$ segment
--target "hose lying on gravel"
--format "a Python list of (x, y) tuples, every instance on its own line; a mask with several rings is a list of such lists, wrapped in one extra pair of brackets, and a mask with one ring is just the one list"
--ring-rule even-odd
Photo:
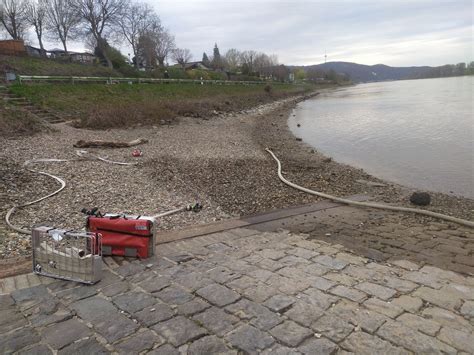
[(27, 168), (29, 164), (45, 162), (67, 162), (89, 160), (97, 160), (112, 164), (125, 165), (134, 165), (137, 163), (132, 163), (118, 162), (106, 159), (87, 152), (83, 150), (76, 151), (77, 158), (71, 159), (41, 159), (27, 160), (23, 165), (28, 171), (50, 177), (54, 179), (60, 183), (61, 187), (53, 192), (36, 200), (15, 206), (10, 209), (5, 216), (5, 220), (8, 226), (12, 229), (19, 233), (24, 234), (31, 234), (31, 231), (14, 226), (10, 221), (12, 214), (18, 209), (26, 207), (37, 203), (53, 196), (57, 194), (63, 190), (66, 186), (66, 182), (62, 179), (54, 175), (48, 173)]
[(409, 212), (419, 214), (452, 222), (469, 227), (474, 228), (474, 222), (426, 210), (412, 208), (393, 206), (374, 203), (366, 202), (359, 202), (341, 198), (330, 195), (305, 188), (289, 181), (282, 176), (281, 169), (281, 163), (274, 153), (269, 148), (264, 149), (270, 154), (277, 163), (278, 167), (278, 175), (281, 181), (290, 186), (301, 191), (337, 202), (349, 205), (356, 206), (403, 212)]

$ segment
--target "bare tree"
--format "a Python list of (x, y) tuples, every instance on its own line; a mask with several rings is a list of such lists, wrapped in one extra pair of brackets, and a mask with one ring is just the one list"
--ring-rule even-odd
[(160, 22), (158, 17), (147, 3), (136, 3), (129, 6), (122, 17), (120, 18), (119, 23), (122, 34), (131, 46), (135, 59), (135, 64), (138, 69), (139, 64), (138, 57), (138, 46), (140, 41), (140, 37), (144, 35), (151, 27), (161, 27), (159, 24)]
[(240, 52), (236, 49), (232, 48), (227, 51), (225, 55), (225, 60), (227, 67), (228, 70), (232, 71), (236, 71), (239, 66), (241, 65), (241, 61), (240, 56), (241, 56)]
[(174, 36), (170, 33), (168, 29), (164, 28), (161, 28), (161, 31), (156, 34), (158, 34), (157, 39), (156, 47), (155, 49), (157, 58), (160, 66), (164, 67), (164, 63), (166, 59), (172, 52), (175, 48), (175, 41)]
[(47, 9), (47, 28), (51, 38), (55, 40), (59, 40), (63, 45), (64, 51), (68, 53), (67, 44), (67, 40), (77, 38), (77, 26), (81, 23), (81, 18), (79, 13), (73, 5), (73, 0), (48, 0)]
[(189, 49), (187, 49), (177, 48), (173, 50), (172, 55), (173, 60), (179, 64), (185, 69), (186, 64), (192, 59), (192, 55)]
[(43, 39), (43, 32), (44, 32), (47, 19), (47, 6), (46, 0), (32, 0), (27, 4), (26, 13), (26, 19), (28, 23), (33, 27), (37, 36), (41, 51), (41, 56), (46, 56), (42, 39)]
[(28, 27), (28, 23), (26, 15), (28, 5), (27, 0), (0, 0), (0, 21), (3, 26), (11, 37), (15, 40), (19, 40), (24, 38), (25, 33)]
[(254, 64), (255, 59), (257, 55), (257, 52), (252, 50), (248, 50), (250, 51), (246, 51), (242, 52), (240, 58), (243, 72), (246, 74), (250, 74), (254, 72), (255, 71)]
[(120, 17), (123, 16), (127, 4), (126, 0), (72, 0), (74, 9), (79, 13), (82, 19), (87, 25), (88, 32), (92, 34), (96, 40), (98, 48), (102, 54), (107, 63), (108, 67), (112, 68), (113, 65), (107, 53), (107, 44), (106, 37), (114, 28), (119, 22)]

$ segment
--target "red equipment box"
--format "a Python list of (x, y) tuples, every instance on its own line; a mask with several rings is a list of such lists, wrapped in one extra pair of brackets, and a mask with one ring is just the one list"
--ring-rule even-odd
[(154, 255), (155, 241), (155, 226), (156, 222), (154, 218), (141, 216), (111, 215), (107, 214), (103, 217), (89, 216), (87, 220), (87, 231), (99, 233), (102, 235), (102, 255), (112, 255), (143, 258), (147, 258)]

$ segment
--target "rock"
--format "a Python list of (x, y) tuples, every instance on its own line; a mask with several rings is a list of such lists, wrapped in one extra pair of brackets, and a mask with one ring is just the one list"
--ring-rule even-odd
[(297, 127), (301, 127), (301, 123), (300, 125), (298, 122)]
[(429, 205), (431, 201), (431, 197), (429, 193), (423, 192), (414, 192), (410, 197), (410, 202), (416, 205), (423, 206)]
[(297, 141), (302, 141), (302, 138), (297, 137), (296, 140)]

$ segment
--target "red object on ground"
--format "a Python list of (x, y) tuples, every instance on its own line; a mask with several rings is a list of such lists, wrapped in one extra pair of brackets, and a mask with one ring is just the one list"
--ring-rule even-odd
[(132, 152), (132, 156), (137, 157), (139, 157), (143, 155), (142, 151), (139, 149), (134, 149)]
[(102, 234), (102, 254), (105, 255), (130, 256), (130, 257), (147, 258), (154, 254), (154, 225), (153, 221), (145, 217), (139, 218), (133, 217), (128, 218), (122, 217), (102, 217), (88, 216), (87, 229), (92, 232), (96, 232)]

